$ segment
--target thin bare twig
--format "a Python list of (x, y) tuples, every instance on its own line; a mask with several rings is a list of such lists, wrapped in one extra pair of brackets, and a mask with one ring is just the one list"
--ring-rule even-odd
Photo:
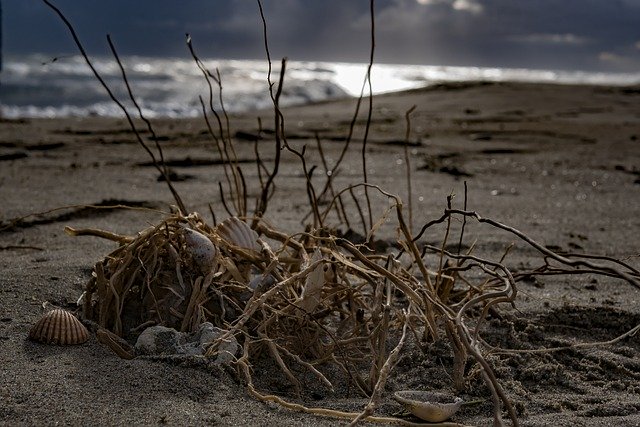
[(411, 119), (410, 117), (417, 107), (418, 106), (414, 105), (405, 113), (406, 126), (405, 141), (403, 149), (404, 149), (404, 156), (406, 171), (407, 192), (408, 214), (409, 223), (408, 226), (411, 233), (413, 232), (413, 197), (412, 192), (411, 171), (411, 167), (409, 153), (408, 148), (411, 130)]
[[(371, 70), (373, 66), (375, 47), (375, 13), (374, 0), (370, 0), (370, 11), (371, 33), (371, 46), (369, 63), (367, 69), (367, 79), (369, 92), (368, 99), (368, 108), (367, 117), (363, 139), (361, 152), (364, 184), (368, 184), (368, 180), (366, 156), (366, 149), (371, 123), (373, 108), (373, 95), (371, 77)], [(368, 186), (365, 186), (364, 189), (367, 205), (369, 224), (369, 228), (373, 227), (373, 220), (371, 204), (368, 191)]]
[(85, 61), (94, 75), (106, 91), (109, 96), (118, 106), (123, 112), (138, 142), (151, 158), (155, 168), (162, 174), (168, 187), (175, 200), (179, 210), (185, 216), (188, 212), (180, 196), (173, 186), (163, 164), (157, 160), (155, 155), (143, 140), (126, 108), (117, 98), (93, 65), (75, 31), (71, 23), (61, 11), (48, 0), (42, 1), (55, 12), (64, 23), (68, 29), (74, 41)]
[[(216, 74), (211, 73), (197, 55), (193, 46), (193, 42), (190, 35), (186, 33), (186, 42), (190, 53), (197, 66), (203, 74), (208, 87), (209, 98), (209, 110), (213, 113), (218, 125), (219, 140), (214, 134), (209, 123), (205, 109), (203, 108), (204, 116), (209, 132), (215, 140), (220, 154), (229, 188), (230, 194), (238, 216), (246, 216), (246, 211), (243, 210), (241, 198), (243, 191), (241, 187), (242, 184), (240, 178), (237, 174), (237, 156), (231, 139), (230, 132), (229, 118), (225, 108), (222, 93), (222, 80), (219, 72), (216, 68)], [(213, 88), (212, 79), (218, 87), (218, 97), (225, 123), (220, 115), (216, 110), (213, 104)], [(234, 177), (232, 182), (229, 172)]]
[(273, 84), (271, 80), (272, 64), (268, 43), (267, 26), (261, 1), (257, 0), (258, 5), (263, 26), (263, 35), (268, 64), (268, 73), (267, 80), (269, 87), (269, 91), (274, 107), (275, 152), (275, 158), (273, 168), (267, 179), (260, 196), (258, 206), (254, 215), (254, 220), (252, 225), (255, 226), (259, 218), (263, 216), (266, 211), (267, 207), (270, 189), (279, 170), (282, 146), (282, 116), (279, 106), (279, 100), (282, 93), (284, 78), (286, 67), (286, 58), (282, 58), (279, 83), (275, 95), (273, 91)]

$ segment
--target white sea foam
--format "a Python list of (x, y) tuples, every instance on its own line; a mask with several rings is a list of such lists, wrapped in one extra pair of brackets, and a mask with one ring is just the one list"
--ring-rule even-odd
[[(7, 57), (0, 77), (1, 105), (4, 117), (122, 116), (121, 110), (109, 98), (80, 55), (55, 59), (41, 55)], [(380, 93), (417, 88), (443, 82), (462, 81), (506, 81), (625, 85), (640, 85), (640, 74), (620, 74), (468, 67), (374, 64), (371, 77), (373, 93)], [(208, 103), (208, 88), (201, 72), (191, 59), (175, 58), (150, 58), (132, 56), (123, 58), (135, 96), (148, 117), (193, 117), (201, 114), (200, 96)], [(288, 65), (282, 101), (283, 105), (299, 104), (359, 95), (362, 88), (367, 68), (366, 64), (291, 61)], [(238, 112), (266, 108), (271, 105), (267, 80), (268, 67), (265, 61), (251, 60), (208, 60), (204, 63), (211, 72), (218, 69), (222, 78), (224, 107), (229, 111)], [(94, 65), (121, 101), (128, 99), (117, 64), (110, 58), (93, 58)], [(274, 64), (271, 80), (278, 81), (278, 64)], [(214, 106), (220, 108), (216, 87)]]

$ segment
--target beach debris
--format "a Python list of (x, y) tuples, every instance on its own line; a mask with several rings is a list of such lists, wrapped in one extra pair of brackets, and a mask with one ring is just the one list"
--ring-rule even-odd
[(423, 170), (431, 172), (448, 174), (457, 177), (471, 177), (474, 175), (461, 167), (465, 159), (458, 153), (442, 153), (437, 155), (425, 155), (423, 158), (423, 164), (417, 168), (419, 170)]
[(98, 341), (108, 347), (121, 358), (126, 360), (130, 360), (135, 358), (135, 349), (125, 340), (108, 330), (104, 328), (99, 328), (96, 332), (96, 337)]
[[(323, 227), (289, 235), (258, 219), (253, 227), (235, 216), (212, 228), (197, 214), (172, 213), (133, 237), (119, 237), (99, 230), (84, 233), (117, 241), (120, 246), (95, 264), (93, 274), (84, 288), (83, 315), (115, 335), (101, 334), (102, 341), (121, 357), (202, 358), (208, 363), (231, 363), (239, 370), (252, 396), (267, 402), (275, 395), (259, 393), (254, 382), (255, 363), (270, 363), (299, 395), (305, 391), (300, 376), (311, 375), (331, 391), (335, 382), (349, 381), (363, 396), (379, 396), (390, 370), (383, 372), (389, 344), (397, 341), (406, 324), (424, 343), (448, 338), (453, 352), (453, 386), (459, 391), (466, 389), (465, 366), (473, 359), (490, 373), (492, 369), (480, 351), (472, 345), (466, 319), (481, 320), (486, 315), (472, 310), (488, 301), (492, 310), (499, 302), (512, 302), (516, 294), (516, 282), (545, 274), (545, 269), (512, 273), (504, 262), (506, 252), (498, 262), (478, 254), (460, 252), (463, 230), (452, 251), (448, 245), (450, 220), (474, 220), (510, 233), (563, 267), (567, 275), (579, 271), (570, 259), (536, 242), (517, 230), (471, 211), (449, 208), (440, 219), (429, 222), (414, 236), (407, 229), (398, 196), (378, 190), (395, 204), (401, 236), (397, 241), (396, 255), (373, 251), (364, 243), (355, 243)], [(407, 390), (394, 396), (416, 416), (436, 423), (452, 416), (462, 403), (461, 399), (411, 394)], [(581, 258), (580, 264), (607, 275), (612, 274), (639, 288), (637, 270), (618, 260), (616, 267)], [(439, 246), (418, 242), (431, 226), (446, 224), (445, 240)], [(512, 404), (506, 399), (494, 407), (497, 412), (502, 405), (512, 420), (518, 419)], [(493, 395), (503, 393), (502, 385), (489, 375), (486, 383)], [(116, 337), (137, 341), (133, 352)]]
[[(155, 356), (164, 355), (203, 356), (206, 352), (208, 346), (222, 336), (226, 331), (216, 327), (208, 321), (201, 324), (197, 330), (191, 333), (179, 332), (175, 329), (162, 326), (153, 326), (144, 330), (137, 340), (135, 347), (135, 351), (136, 355), (151, 355)], [(218, 348), (218, 352), (215, 359), (215, 363), (228, 363), (234, 360), (239, 348), (238, 344), (234, 337), (230, 337)]]
[(136, 353), (142, 355), (159, 355), (178, 354), (180, 349), (184, 343), (184, 336), (175, 329), (158, 325), (145, 329), (136, 341), (135, 348)]
[(62, 309), (53, 309), (47, 313), (36, 322), (29, 332), (29, 339), (46, 344), (65, 345), (72, 345), (81, 344), (87, 341), (89, 337), (89, 330), (71, 313)]
[(83, 301), (83, 315), (88, 319), (94, 320), (102, 327), (126, 339), (131, 331), (143, 324), (160, 325), (182, 331), (190, 330), (204, 321), (202, 306), (211, 303), (209, 310), (214, 310), (218, 301), (208, 301), (205, 290), (211, 285), (218, 267), (217, 260), (221, 255), (209, 237), (213, 229), (205, 225), (197, 215), (186, 216), (171, 216), (158, 224), (140, 232), (135, 238), (125, 241), (107, 257), (96, 264), (91, 278), (86, 285)]
[[(382, 371), (388, 356), (388, 342), (398, 342), (402, 325), (407, 325), (426, 341), (448, 338), (452, 344), (454, 388), (465, 390), (465, 366), (471, 358), (490, 370), (482, 354), (470, 344), (464, 318), (477, 318), (471, 308), (484, 302), (492, 293), (513, 301), (516, 282), (542, 274), (538, 270), (512, 273), (504, 263), (469, 254), (449, 252), (446, 239), (440, 246), (416, 243), (429, 227), (425, 227), (414, 237), (407, 229), (401, 211), (397, 211), (403, 237), (397, 240), (402, 252), (395, 256), (378, 252), (321, 228), (291, 235), (273, 228), (263, 221), (257, 220), (254, 229), (235, 216), (212, 228), (197, 214), (173, 213), (131, 238), (117, 238), (118, 248), (96, 263), (82, 302), (85, 317), (96, 322), (112, 334), (99, 332), (99, 339), (121, 357), (206, 358), (207, 363), (231, 363), (239, 370), (253, 396), (267, 402), (272, 396), (259, 393), (254, 384), (255, 363), (271, 363), (299, 394), (304, 390), (299, 375), (312, 375), (331, 391), (335, 381), (350, 381), (363, 396), (379, 395), (384, 386)], [(451, 396), (444, 400), (407, 391), (396, 393), (395, 398), (423, 420), (435, 422), (450, 418), (463, 402)], [(450, 209), (435, 224), (453, 218), (474, 219), (511, 233), (571, 271), (567, 259), (508, 226), (482, 217), (473, 212)], [(607, 271), (637, 286), (633, 268), (624, 271), (607, 266)], [(487, 383), (492, 392), (503, 392), (500, 383), (490, 377)], [(484, 280), (468, 282), (472, 269), (484, 275)], [(580, 262), (599, 272), (606, 268), (584, 259)], [(109, 233), (86, 230), (82, 233), (113, 239)], [(515, 420), (515, 408), (505, 399), (504, 407)], [(138, 339), (133, 350), (120, 337), (131, 342)], [(400, 199), (383, 192), (399, 206)]]
[(409, 390), (394, 392), (394, 399), (400, 403), (415, 416), (425, 421), (432, 422), (441, 422), (447, 420), (459, 410), (463, 403), (463, 399), (443, 393), (436, 392)]
[(473, 133), (469, 135), (469, 139), (473, 141), (489, 141), (493, 139), (493, 135), (491, 133), (487, 132), (482, 132), (478, 133)]

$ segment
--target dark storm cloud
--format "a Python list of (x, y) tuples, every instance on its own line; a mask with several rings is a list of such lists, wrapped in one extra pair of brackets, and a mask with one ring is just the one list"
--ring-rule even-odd
[(419, 2), (407, 0), (397, 0), (379, 11), (381, 51), (422, 58), (425, 62), (466, 65), (580, 69), (617, 68), (616, 64), (602, 62), (601, 55), (606, 52), (628, 59), (626, 69), (640, 71), (640, 51), (633, 46), (640, 38), (640, 0), (547, 0), (525, 1), (503, 0), (423, 0)]
[[(574, 69), (624, 71), (640, 71), (640, 0), (377, 0), (376, 5), (376, 60), (380, 62)], [(251, 0), (229, 0), (225, 1), (193, 0), (179, 2), (174, 0), (57, 0), (57, 4), (71, 20), (92, 53), (106, 52), (104, 34), (111, 33), (122, 54), (186, 56), (184, 33), (190, 32), (201, 56), (236, 58), (264, 58), (262, 27), (256, 2)], [(367, 62), (369, 46), (369, 2), (365, 0), (264, 0), (271, 52), (274, 57), (287, 56), (293, 59)], [(75, 48), (59, 20), (39, 0), (2, 0), (4, 8), (4, 30), (5, 52), (22, 53), (37, 51), (51, 54), (74, 53)]]

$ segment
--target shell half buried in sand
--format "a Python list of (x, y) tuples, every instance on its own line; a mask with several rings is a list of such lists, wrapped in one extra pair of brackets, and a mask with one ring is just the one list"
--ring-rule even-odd
[(405, 390), (394, 393), (394, 398), (416, 417), (429, 422), (441, 422), (447, 420), (459, 410), (463, 402), (461, 398), (442, 393), (423, 391)]
[(47, 344), (66, 345), (72, 345), (81, 344), (87, 341), (89, 337), (89, 331), (73, 314), (65, 310), (59, 309), (54, 309), (45, 314), (31, 329), (28, 336), (32, 340)]

